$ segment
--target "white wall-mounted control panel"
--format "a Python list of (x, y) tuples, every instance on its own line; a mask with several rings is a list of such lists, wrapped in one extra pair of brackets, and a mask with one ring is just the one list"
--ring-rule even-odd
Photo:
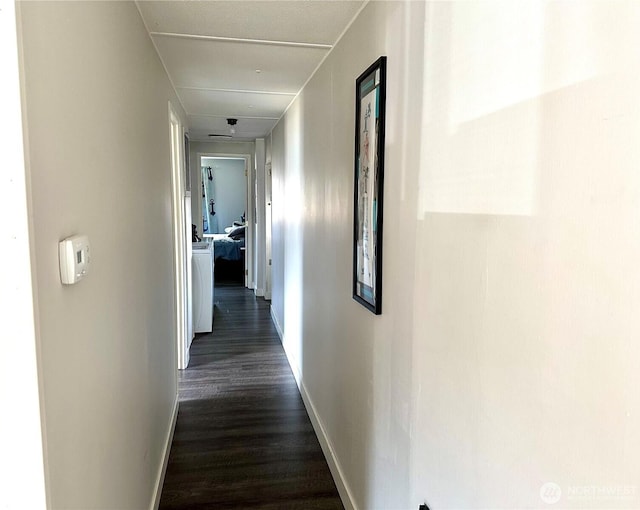
[(76, 235), (63, 240), (59, 244), (59, 259), (61, 280), (63, 284), (71, 285), (76, 283), (88, 274), (90, 262), (90, 247), (88, 237), (81, 235)]

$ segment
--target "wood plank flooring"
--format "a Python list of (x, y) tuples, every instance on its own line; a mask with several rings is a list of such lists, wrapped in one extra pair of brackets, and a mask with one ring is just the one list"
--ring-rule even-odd
[(213, 334), (198, 335), (192, 345), (189, 369), (181, 371), (179, 381), (180, 407), (160, 504), (161, 509), (206, 508), (211, 509), (344, 509), (301, 398), (276, 331), (271, 321), (268, 303), (243, 287), (224, 286), (215, 288), (216, 300)]

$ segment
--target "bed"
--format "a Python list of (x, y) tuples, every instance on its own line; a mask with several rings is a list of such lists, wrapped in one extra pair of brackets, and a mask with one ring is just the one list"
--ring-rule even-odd
[(214, 257), (216, 261), (221, 258), (222, 259), (230, 261), (238, 261), (243, 260), (243, 249), (245, 245), (245, 238), (235, 239), (231, 238), (228, 234), (212, 234), (209, 237), (213, 239), (214, 247)]
[(239, 283), (241, 284), (245, 282), (245, 235), (246, 225), (234, 226), (228, 229), (229, 233), (211, 234), (205, 234), (205, 241), (209, 243), (213, 243), (214, 251), (214, 275), (216, 283), (227, 282)]

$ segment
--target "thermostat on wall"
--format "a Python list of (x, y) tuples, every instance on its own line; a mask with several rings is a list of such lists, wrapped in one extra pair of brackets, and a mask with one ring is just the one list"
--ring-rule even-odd
[(67, 285), (74, 284), (88, 274), (90, 259), (90, 248), (88, 236), (78, 235), (65, 239), (59, 243), (59, 258), (61, 279), (62, 283)]

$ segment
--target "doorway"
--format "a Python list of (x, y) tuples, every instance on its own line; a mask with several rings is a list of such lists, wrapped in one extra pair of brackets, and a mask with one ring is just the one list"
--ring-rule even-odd
[(201, 157), (202, 183), (202, 214), (203, 218), (202, 231), (205, 237), (212, 234), (219, 234), (228, 233), (231, 227), (246, 224), (246, 217), (247, 203), (245, 189), (246, 185), (245, 162), (243, 158)]
[(250, 191), (250, 155), (226, 154), (212, 154), (198, 153), (198, 159), (200, 166), (200, 215), (198, 229), (202, 234), (203, 240), (214, 243), (216, 284), (235, 282), (249, 288), (252, 281), (251, 271), (253, 256), (252, 241), (253, 209)]

